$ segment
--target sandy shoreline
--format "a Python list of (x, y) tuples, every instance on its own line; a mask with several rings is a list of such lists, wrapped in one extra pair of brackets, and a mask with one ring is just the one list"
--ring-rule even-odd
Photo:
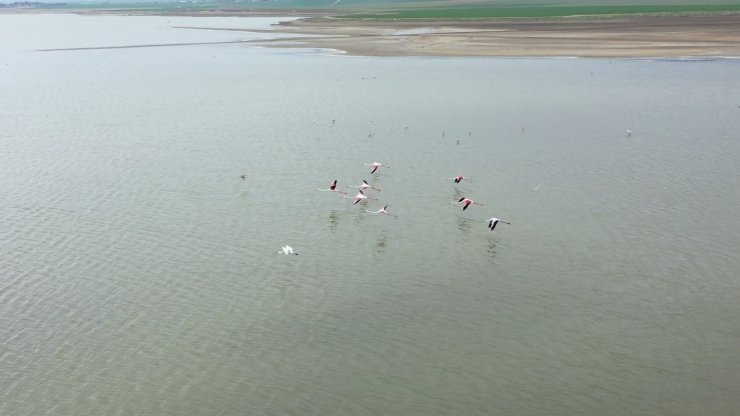
[(672, 16), (624, 16), (609, 18), (569, 18), (534, 20), (426, 21), (364, 21), (317, 18), (286, 22), (275, 28), (278, 32), (315, 35), (310, 38), (284, 38), (263, 44), (291, 42), (295, 46), (337, 49), (352, 55), (383, 56), (490, 56), (513, 57), (590, 57), (613, 58), (664, 57), (706, 57), (711, 56), (740, 57), (740, 14)]
[[(269, 40), (246, 42), (270, 47), (298, 47), (334, 49), (350, 55), (375, 56), (461, 56), (614, 58), (679, 57), (740, 57), (740, 13), (719, 14), (659, 15), (634, 15), (532, 19), (430, 20), (372, 20), (342, 19), (316, 16), (282, 23), (267, 30), (209, 28), (205, 20), (203, 27), (188, 27), (192, 29), (261, 32), (296, 35)], [(166, 14), (182, 16), (266, 16), (285, 17), (290, 14), (211, 11)], [(144, 11), (110, 11), (106, 12), (77, 10), (68, 12), (83, 14), (152, 15)]]

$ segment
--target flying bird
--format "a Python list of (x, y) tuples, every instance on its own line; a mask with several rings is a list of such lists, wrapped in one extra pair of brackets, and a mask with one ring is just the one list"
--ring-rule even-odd
[(297, 255), (300, 253), (295, 253), (292, 247), (287, 245), (286, 245), (282, 247), (281, 251), (276, 252), (276, 254), (293, 255)]
[(376, 172), (379, 169), (377, 168), (383, 167), (390, 168), (390, 166), (387, 166), (377, 162), (374, 162), (370, 164), (364, 164), (364, 166), (369, 166), (372, 168), (370, 173), (372, 174)]
[(399, 217), (398, 216), (394, 214), (388, 213), (386, 210), (388, 205), (383, 206), (385, 207), (378, 209), (377, 211), (373, 211), (367, 210), (365, 211), (372, 214), (383, 214), (391, 216), (395, 218)]
[(508, 222), (506, 222), (497, 218), (493, 217), (487, 221), (488, 223), (488, 228), (492, 231), (493, 231), (498, 223), (511, 224)]
[(372, 185), (368, 184), (366, 180), (364, 180), (361, 182), (363, 183), (358, 186), (347, 186), (348, 188), (352, 188), (361, 190), (363, 191), (368, 188), (378, 191), (382, 191), (380, 189), (375, 187)]
[(243, 174), (239, 176), (241, 177), (240, 178), (243, 180), (245, 180), (247, 176), (248, 175)]
[(376, 200), (376, 198), (372, 198), (368, 197), (364, 194), (362, 190), (361, 190), (353, 197), (344, 197), (347, 198), (353, 198), (354, 200), (353, 206), (363, 200), (368, 199)]
[(337, 181), (336, 179), (330, 184), (328, 189), (317, 189), (317, 191), (324, 191), (337, 192), (342, 194), (346, 194), (346, 192), (341, 191), (337, 189)]
[(481, 206), (483, 206), (483, 204), (478, 203), (468, 198), (464, 197), (459, 199), (458, 203), (461, 203), (463, 206), (463, 211), (467, 209), (470, 206), (468, 205), (475, 204)]
[(447, 180), (454, 180), (455, 183), (459, 183), (463, 180), (466, 180), (470, 181), (470, 179), (460, 175), (450, 178), (447, 178)]

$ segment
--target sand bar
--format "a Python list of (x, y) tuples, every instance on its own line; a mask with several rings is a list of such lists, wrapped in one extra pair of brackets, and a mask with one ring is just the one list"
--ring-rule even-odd
[(291, 46), (338, 49), (354, 55), (385, 56), (485, 56), (520, 57), (599, 57), (606, 58), (655, 57), (707, 57), (711, 56), (740, 57), (740, 14), (718, 14), (712, 15), (669, 16), (639, 16), (556, 18), (536, 20), (514, 19), (484, 20), (417, 20), (391, 21), (312, 18), (283, 23), (275, 29), (281, 32), (315, 35), (311, 38), (279, 39), (272, 43), (291, 42)]

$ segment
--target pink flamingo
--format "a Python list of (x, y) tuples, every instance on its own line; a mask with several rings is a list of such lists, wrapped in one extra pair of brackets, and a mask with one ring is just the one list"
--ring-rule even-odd
[(380, 189), (375, 187), (372, 185), (368, 184), (366, 180), (364, 180), (361, 182), (363, 183), (358, 186), (347, 186), (348, 188), (352, 188), (361, 190), (363, 191), (368, 188), (378, 191), (382, 191)]
[(464, 197), (459, 199), (458, 203), (462, 203), (463, 207), (463, 211), (467, 209), (469, 205), (474, 204), (481, 206), (483, 206), (483, 204), (478, 203), (468, 198)]
[(395, 218), (399, 217), (398, 216), (394, 214), (391, 214), (386, 211), (388, 205), (383, 206), (385, 207), (379, 209), (376, 211), (372, 211), (366, 210), (366, 212), (373, 214), (383, 214), (391, 216)]
[(370, 199), (374, 200), (378, 200), (376, 198), (372, 198), (368, 197), (360, 190), (354, 197), (351, 197), (345, 196), (345, 198), (353, 198), (354, 200), (353, 206), (354, 205), (358, 203), (362, 200)]
[(337, 192), (342, 194), (346, 194), (346, 192), (340, 191), (337, 188), (337, 180), (335, 179), (330, 185), (328, 189), (317, 189), (317, 191), (324, 191)]
[(386, 168), (390, 168), (390, 166), (387, 166), (377, 162), (374, 162), (370, 164), (364, 164), (364, 166), (371, 166), (371, 168), (372, 168), (370, 173), (372, 174), (376, 172), (378, 168), (385, 166)]
[(446, 178), (449, 180), (454, 180), (455, 183), (459, 183), (463, 180), (470, 180), (470, 179), (465, 177), (461, 175), (460, 175), (450, 178)]

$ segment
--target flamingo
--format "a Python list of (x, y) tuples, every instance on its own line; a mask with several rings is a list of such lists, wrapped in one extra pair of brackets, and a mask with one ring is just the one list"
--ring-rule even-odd
[(317, 189), (317, 191), (322, 191), (337, 192), (342, 194), (346, 194), (346, 192), (339, 191), (337, 188), (337, 180), (335, 179), (330, 185), (328, 189)]
[(376, 211), (372, 211), (366, 210), (366, 212), (373, 214), (383, 214), (391, 216), (395, 218), (399, 217), (398, 216), (394, 214), (391, 214), (386, 211), (388, 205), (383, 206), (385, 207), (379, 209)]
[(372, 198), (368, 197), (364, 194), (362, 190), (359, 190), (357, 194), (353, 197), (346, 197), (345, 195), (345, 198), (353, 198), (354, 200), (353, 206), (354, 205), (358, 203), (362, 200), (369, 199), (376, 200), (376, 198)]
[(474, 204), (478, 205), (483, 206), (483, 204), (478, 203), (468, 198), (464, 197), (459, 199), (458, 203), (462, 203), (463, 205), (463, 211), (467, 209), (469, 205)]
[(348, 188), (352, 188), (361, 190), (363, 191), (368, 188), (378, 191), (382, 191), (380, 189), (375, 187), (372, 185), (368, 184), (366, 180), (364, 180), (361, 182), (363, 183), (358, 186), (347, 186)]
[(496, 226), (499, 222), (502, 223), (511, 225), (509, 224), (511, 223), (498, 219), (500, 218), (493, 217), (488, 220), (487, 219), (488, 225), (488, 227), (492, 232)]
[(451, 178), (447, 178), (447, 180), (454, 180), (455, 183), (459, 183), (463, 180), (470, 180), (470, 179), (465, 177), (461, 175), (459, 175)]
[(281, 248), (281, 251), (277, 251), (276, 254), (293, 255), (299, 255), (299, 253), (295, 253), (292, 247), (286, 245)]
[(370, 166), (372, 167), (371, 174), (375, 173), (379, 167), (381, 167), (385, 166), (386, 168), (390, 168), (390, 166), (387, 166), (377, 162), (374, 162), (370, 164), (364, 164), (364, 166)]

